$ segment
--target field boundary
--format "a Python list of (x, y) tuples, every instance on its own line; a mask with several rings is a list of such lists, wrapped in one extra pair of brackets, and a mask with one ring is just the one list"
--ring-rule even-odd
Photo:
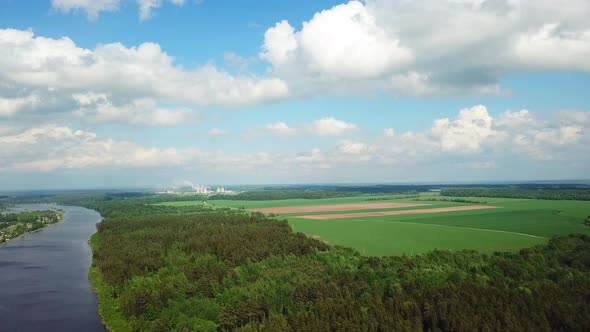
[(373, 217), (388, 216), (403, 215), (426, 214), (434, 214), (448, 212), (453, 212), (470, 211), (488, 209), (497, 209), (497, 206), (481, 205), (468, 205), (466, 206), (459, 206), (424, 209), (403, 210), (389, 211), (367, 212), (335, 214), (313, 215), (309, 215), (297, 216), (296, 218), (320, 220), (333, 219), (348, 219), (361, 217)]
[(466, 229), (480, 231), (500, 233), (510, 234), (523, 236), (541, 239), (548, 239), (548, 238), (540, 236), (524, 233), (508, 231), (501, 230), (487, 229), (483, 228), (469, 227), (458, 226), (437, 224), (428, 223), (410, 222), (397, 221), (377, 220), (372, 220), (369, 219), (365, 220), (357, 220), (359, 221), (374, 222), (378, 223), (399, 224), (423, 225), (428, 226), (436, 226), (454, 228)]
[(374, 209), (385, 209), (404, 208), (426, 206), (431, 204), (417, 203), (394, 203), (372, 202), (367, 203), (358, 203), (340, 204), (318, 205), (289, 206), (279, 207), (257, 208), (252, 208), (247, 210), (254, 212), (283, 214), (306, 213), (328, 212), (341, 211), (369, 210)]

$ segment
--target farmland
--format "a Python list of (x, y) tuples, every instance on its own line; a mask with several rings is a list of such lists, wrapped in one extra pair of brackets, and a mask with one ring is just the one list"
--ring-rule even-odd
[[(318, 216), (334, 214), (341, 214), (342, 210), (336, 209), (314, 212), (288, 213), (280, 215), (288, 220), (293, 229), (321, 239), (331, 244), (347, 246), (357, 249), (363, 254), (374, 256), (424, 253), (436, 249), (447, 249), (451, 250), (472, 249), (488, 253), (496, 251), (515, 251), (522, 248), (544, 243), (552, 236), (575, 233), (590, 234), (590, 227), (584, 225), (583, 221), (590, 213), (590, 202), (572, 201), (495, 198), (461, 197), (465, 201), (480, 202), (484, 200), (488, 206), (496, 208), (448, 212), (374, 216), (364, 216), (352, 217), (348, 214), (375, 212), (389, 212), (411, 210), (434, 209), (473, 206), (467, 203), (444, 201), (444, 197), (429, 193), (423, 193), (418, 200), (400, 195), (366, 196), (310, 200), (302, 199), (262, 201), (249, 201), (223, 200), (209, 201), (209, 205), (249, 209), (259, 209), (348, 204), (367, 204), (375, 200), (381, 203), (428, 204), (423, 206), (414, 206), (383, 208), (364, 207), (357, 210), (346, 210), (347, 218), (321, 218), (308, 219), (303, 217), (311, 215)], [(199, 205), (203, 202), (172, 202), (163, 204), (176, 206)]]

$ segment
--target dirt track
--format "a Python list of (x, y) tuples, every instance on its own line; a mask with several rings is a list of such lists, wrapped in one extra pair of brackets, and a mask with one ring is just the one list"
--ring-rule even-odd
[(362, 217), (392, 216), (397, 215), (427, 214), (449, 212), (464, 211), (499, 208), (495, 206), (479, 205), (470, 205), (468, 206), (446, 207), (442, 208), (422, 209), (392, 211), (368, 212), (337, 214), (315, 215), (298, 216), (297, 218), (320, 220), (339, 219), (344, 219)]
[(323, 212), (340, 211), (366, 210), (373, 209), (377, 209), (400, 208), (424, 206), (428, 204), (408, 203), (356, 203), (352, 204), (323, 205), (309, 206), (294, 206), (284, 207), (262, 208), (248, 209), (254, 212), (282, 214), (303, 213)]

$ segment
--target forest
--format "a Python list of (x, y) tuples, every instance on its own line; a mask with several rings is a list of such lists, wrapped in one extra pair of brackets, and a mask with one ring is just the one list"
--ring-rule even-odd
[(316, 199), (333, 198), (357, 196), (361, 194), (358, 192), (338, 191), (316, 190), (263, 190), (259, 191), (250, 191), (244, 192), (234, 195), (213, 195), (208, 198), (212, 200), (220, 199), (225, 200), (247, 200), (254, 201), (273, 200), (296, 199)]
[(441, 191), (441, 196), (462, 197), (487, 197), (510, 198), (538, 199), (545, 200), (590, 200), (590, 189), (551, 189), (547, 188), (541, 189), (499, 188), (455, 188), (453, 189), (445, 189)]
[(216, 209), (206, 206), (175, 207), (151, 204), (145, 198), (102, 201), (95, 199), (77, 203), (98, 210), (106, 219), (98, 225), (98, 231), (91, 240), (94, 256), (90, 277), (99, 297), (101, 317), (112, 331), (429, 331), (556, 330), (590, 330), (590, 238), (581, 234), (552, 238), (547, 244), (511, 253), (480, 254), (474, 251), (434, 251), (424, 255), (381, 257), (366, 257), (351, 249), (331, 245), (292, 231), (287, 221), (234, 209)]

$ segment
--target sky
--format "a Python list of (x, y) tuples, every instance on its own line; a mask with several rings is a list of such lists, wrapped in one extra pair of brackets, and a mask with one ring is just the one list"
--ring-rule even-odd
[(590, 1), (572, 0), (565, 6), (554, 0), (414, 0), (316, 1), (307, 0), (0, 0), (0, 190), (30, 189), (165, 187), (192, 184), (382, 183), (518, 181), (590, 179)]

